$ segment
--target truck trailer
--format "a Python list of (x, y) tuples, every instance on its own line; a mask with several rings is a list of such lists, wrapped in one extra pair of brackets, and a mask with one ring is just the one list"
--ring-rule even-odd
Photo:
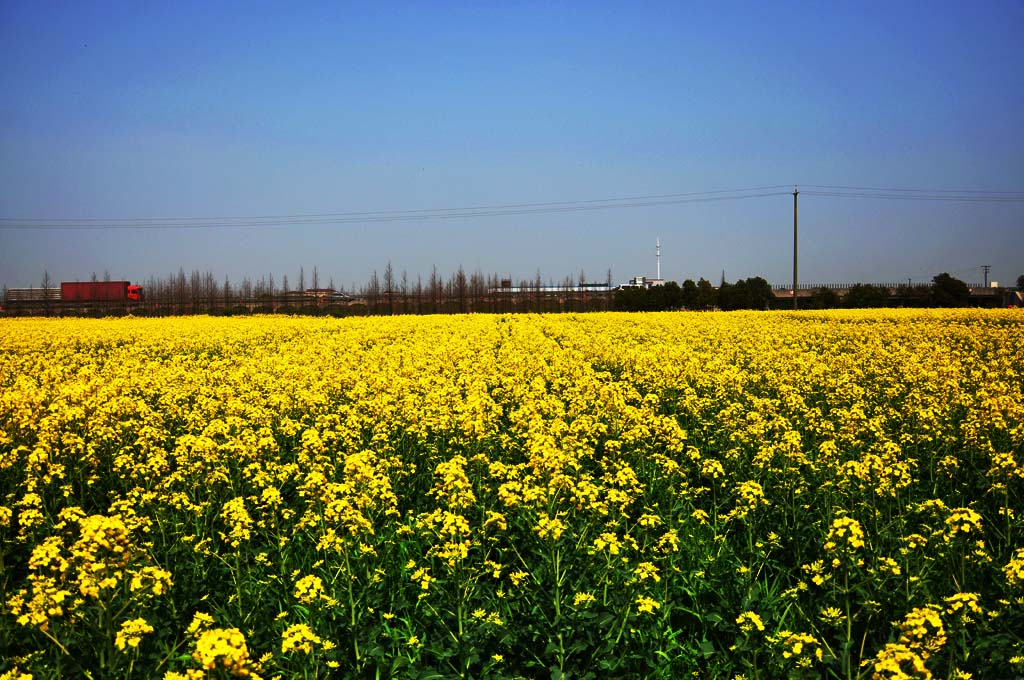
[(142, 286), (132, 285), (127, 281), (108, 281), (96, 282), (88, 281), (86, 282), (61, 282), (61, 302), (83, 302), (102, 301), (106, 302), (131, 300), (132, 301), (142, 301)]
[(120, 307), (119, 303), (130, 305), (143, 301), (143, 288), (128, 281), (87, 281), (85, 282), (62, 282), (59, 288), (17, 288), (7, 289), (0, 312), (7, 314), (81, 314), (95, 311), (108, 312), (112, 309)]

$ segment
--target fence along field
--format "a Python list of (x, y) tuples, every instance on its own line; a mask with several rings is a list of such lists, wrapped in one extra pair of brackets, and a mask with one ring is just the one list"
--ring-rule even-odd
[(402, 677), (995, 678), (1024, 674), (1024, 353), (1022, 317), (1017, 311), (870, 311), (866, 312), (346, 318), (7, 320), (0, 335), (0, 678)]

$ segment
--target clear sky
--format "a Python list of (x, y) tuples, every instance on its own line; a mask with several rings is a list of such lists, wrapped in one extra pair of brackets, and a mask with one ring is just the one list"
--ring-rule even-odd
[[(1024, 8), (1022, 2), (693, 2), (412, 2), (406, 3), (48, 2), (0, 2), (0, 225), (30, 224), (27, 219), (113, 220), (127, 218), (235, 217), (430, 209), (632, 197), (795, 184), (863, 187), (1024, 192)], [(136, 281), (194, 268), (232, 278), (288, 275), (294, 287), (300, 266), (347, 288), (392, 262), (395, 272), (427, 276), (434, 265), (445, 275), (458, 267), (520, 278), (560, 279), (584, 271), (592, 280), (654, 274), (654, 241), (660, 236), (665, 279), (760, 276), (784, 284), (792, 273), (792, 196), (784, 195), (741, 200), (460, 218), (308, 223), (214, 229), (0, 229), (0, 285), (38, 286), (46, 269), (54, 281), (83, 279), (95, 272)], [(889, 200), (802, 195), (800, 199), (801, 282), (924, 281), (945, 270), (967, 281), (981, 281), (980, 264), (992, 265), (991, 279), (1010, 284), (1024, 269), (1024, 203)]]

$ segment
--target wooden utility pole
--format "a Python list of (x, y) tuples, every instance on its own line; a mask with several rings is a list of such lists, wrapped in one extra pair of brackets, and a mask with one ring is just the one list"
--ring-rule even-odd
[(798, 305), (797, 297), (798, 283), (798, 193), (798, 189), (794, 186), (793, 199), (794, 197), (793, 210), (793, 228), (794, 232), (793, 253), (793, 309), (797, 311)]

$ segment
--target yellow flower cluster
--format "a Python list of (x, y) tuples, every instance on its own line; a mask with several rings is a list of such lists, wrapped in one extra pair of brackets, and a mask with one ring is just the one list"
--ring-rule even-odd
[(819, 641), (814, 636), (804, 633), (794, 633), (783, 630), (772, 637), (781, 645), (783, 659), (794, 661), (796, 666), (802, 668), (809, 667), (815, 660), (819, 662), (823, 659), (824, 653)]
[(958, 593), (958, 594), (945, 598), (946, 608), (945, 613), (950, 616), (955, 616), (965, 623), (969, 623), (973, 622), (971, 615), (981, 615), (983, 611), (979, 603), (980, 596), (976, 593)]
[(824, 547), (826, 551), (832, 554), (843, 553), (865, 547), (864, 532), (860, 524), (857, 520), (847, 517), (839, 517), (832, 522)]
[(926, 660), (931, 656), (939, 652), (946, 642), (945, 628), (941, 618), (939, 608), (935, 606), (929, 606), (911, 610), (899, 625), (900, 636), (899, 643), (913, 650)]
[(134, 648), (138, 647), (143, 635), (154, 632), (154, 628), (143, 618), (138, 618), (123, 622), (117, 634), (115, 644), (119, 650), (125, 651), (127, 647)]
[(311, 653), (314, 647), (321, 644), (322, 640), (319, 636), (315, 635), (308, 625), (304, 624), (296, 624), (289, 627), (283, 632), (281, 649), (282, 653), (300, 652)]
[(324, 589), (322, 580), (318, 576), (312, 575), (307, 575), (298, 580), (295, 585), (294, 596), (298, 601), (304, 604), (311, 604), (324, 597)]
[(736, 622), (744, 633), (748, 634), (755, 630), (762, 632), (766, 629), (761, 618), (757, 613), (751, 611), (747, 611), (742, 613), (737, 617)]
[(1024, 548), (1017, 549), (1013, 558), (1003, 569), (1007, 581), (1013, 588), (1024, 588)]
[(947, 528), (947, 538), (953, 537), (959, 535), (979, 534), (982, 530), (982, 523), (981, 516), (976, 512), (969, 508), (957, 508), (951, 511), (949, 516), (945, 521)]
[(934, 676), (925, 664), (925, 659), (917, 652), (905, 644), (899, 643), (889, 643), (876, 655), (873, 667), (872, 680), (931, 680)]
[(642, 613), (654, 614), (656, 610), (660, 608), (661, 604), (657, 601), (649, 597), (643, 596), (639, 596), (636, 600), (637, 609), (638, 613), (644, 614)]
[(251, 675), (249, 653), (245, 637), (237, 628), (212, 628), (199, 634), (192, 656), (205, 670), (212, 670), (223, 669), (233, 676), (245, 677)]

